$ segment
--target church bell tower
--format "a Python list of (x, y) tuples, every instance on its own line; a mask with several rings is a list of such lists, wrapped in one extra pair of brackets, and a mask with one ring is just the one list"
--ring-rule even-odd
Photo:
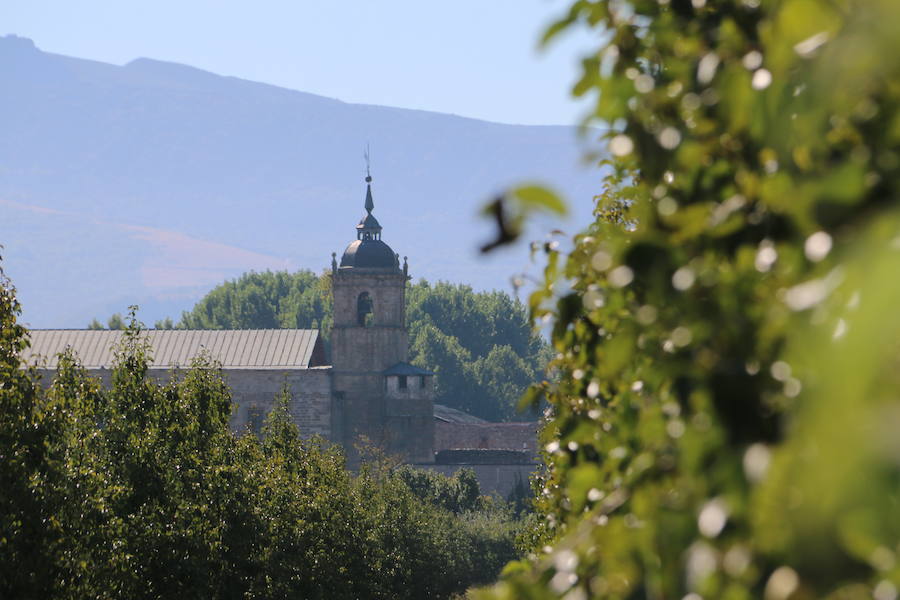
[(433, 462), (433, 374), (408, 363), (408, 335), (405, 320), (405, 294), (408, 278), (406, 260), (401, 268), (398, 255), (382, 240), (382, 227), (373, 215), (372, 176), (366, 175), (365, 215), (356, 227), (356, 239), (348, 245), (338, 264), (336, 254), (332, 254), (332, 284), (334, 308), (334, 322), (331, 336), (332, 352), (332, 378), (340, 416), (339, 435), (351, 466), (358, 462), (357, 443), (368, 443), (413, 462)]

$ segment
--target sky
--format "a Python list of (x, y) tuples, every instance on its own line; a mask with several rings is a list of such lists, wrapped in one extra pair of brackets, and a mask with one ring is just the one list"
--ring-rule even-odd
[(572, 35), (539, 52), (537, 42), (545, 26), (565, 10), (566, 3), (552, 0), (456, 0), (447, 3), (418, 0), (325, 1), (314, 0), (5, 0), (0, 3), (0, 33), (31, 38), (44, 51), (121, 65), (140, 57), (183, 63), (223, 75), (230, 75), (353, 102), (427, 110), (514, 124), (575, 124), (585, 112), (585, 103), (574, 101), (568, 93), (578, 74), (579, 57), (593, 42), (587, 33)]

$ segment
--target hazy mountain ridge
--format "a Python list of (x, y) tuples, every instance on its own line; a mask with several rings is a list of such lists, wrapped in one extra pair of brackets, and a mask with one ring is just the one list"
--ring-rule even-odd
[[(119, 66), (43, 53), (23, 38), (0, 38), (0, 105), (0, 233), (5, 267), (19, 289), (26, 309), (25, 320), (36, 326), (82, 326), (90, 319), (138, 302), (147, 321), (180, 311), (223, 277), (233, 277), (250, 268), (325, 268), (353, 237), (364, 195), (362, 149), (368, 141), (372, 148), (376, 214), (384, 227), (384, 239), (400, 254), (409, 256), (413, 276), (469, 282), (480, 288), (506, 287), (509, 276), (527, 263), (527, 251), (508, 252), (481, 264), (474, 249), (491, 231), (473, 217), (481, 203), (500, 188), (523, 179), (548, 181), (563, 190), (584, 216), (600, 175), (581, 167), (573, 128), (504, 125), (438, 113), (356, 104), (214, 74), (193, 67), (141, 58)], [(209, 248), (221, 248), (222, 258), (212, 261)], [(166, 232), (149, 239), (145, 228)], [(167, 266), (180, 275), (165, 279)]]

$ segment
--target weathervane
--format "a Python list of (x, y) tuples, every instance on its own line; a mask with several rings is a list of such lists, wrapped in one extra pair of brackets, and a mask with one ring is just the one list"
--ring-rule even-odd
[(364, 153), (364, 157), (366, 165), (366, 177), (365, 179), (367, 183), (371, 183), (372, 179), (370, 172), (370, 151), (368, 141)]

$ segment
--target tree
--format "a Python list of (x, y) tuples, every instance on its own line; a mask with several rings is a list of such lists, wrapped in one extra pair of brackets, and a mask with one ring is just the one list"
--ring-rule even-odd
[(292, 274), (283, 271), (277, 272), (266, 271), (262, 273), (246, 273), (236, 280), (223, 283), (212, 290), (190, 311), (184, 312), (177, 327), (187, 329), (231, 329), (306, 328), (321, 327), (326, 335), (330, 331), (331, 313), (330, 273), (317, 277), (312, 271), (302, 271)]
[(891, 1), (764, 0), (725, 2), (652, 1), (594, 2), (577, 0), (545, 38), (582, 26), (602, 34), (600, 47), (585, 58), (575, 93), (597, 98), (589, 123), (607, 126), (608, 176), (596, 201), (596, 220), (574, 237), (571, 252), (546, 247), (545, 282), (529, 301), (533, 317), (552, 319), (557, 381), (533, 389), (529, 398), (546, 397), (553, 418), (543, 434), (549, 471), (539, 501), (545, 527), (535, 530), (535, 552), (549, 542), (552, 550), (510, 568), (502, 584), (474, 595), (479, 598), (728, 598), (895, 597), (900, 584), (893, 555), (900, 540), (898, 466), (880, 450), (895, 434), (875, 425), (897, 411), (900, 324), (897, 287), (884, 285), (900, 268), (896, 248), (898, 185), (900, 181), (900, 61), (898, 51), (900, 5)]
[[(471, 364), (472, 377), (477, 385), (478, 393), (494, 395), (496, 399), (492, 404), (487, 398), (478, 403), (483, 406), (495, 406), (496, 413), (489, 415), (487, 419), (498, 421), (508, 419), (510, 416), (520, 414), (518, 410), (518, 401), (527, 387), (541, 377), (541, 373), (521, 357), (508, 345), (494, 345), (486, 356), (479, 358)], [(525, 418), (534, 414), (524, 413)]]
[(167, 318), (160, 320), (156, 321), (154, 325), (154, 329), (161, 330), (170, 330), (175, 328), (175, 325), (171, 318)]
[(471, 353), (460, 344), (457, 338), (445, 334), (433, 325), (429, 324), (417, 330), (411, 341), (410, 353), (415, 363), (426, 368), (432, 368), (436, 375), (436, 385), (435, 394), (438, 402), (445, 402), (449, 405), (464, 411), (471, 411), (478, 408), (476, 394), (466, 367), (472, 360)]
[(461, 469), (449, 478), (432, 471), (425, 471), (405, 465), (396, 469), (395, 473), (417, 497), (433, 505), (450, 511), (456, 514), (477, 510), (485, 500), (481, 496), (477, 477), (471, 469)]
[(95, 318), (94, 318), (88, 326), (88, 329), (95, 330), (101, 330), (105, 329), (116, 330), (123, 330), (126, 326), (123, 316), (119, 313), (116, 313), (110, 316), (105, 327)]
[(548, 359), (548, 348), (529, 323), (524, 305), (502, 292), (474, 292), (471, 287), (442, 282), (432, 285), (423, 280), (407, 290), (407, 311), (410, 334), (410, 358), (415, 364), (435, 371), (437, 375), (436, 401), (491, 421), (503, 421), (533, 418), (533, 414), (519, 413), (518, 400), (529, 384), (541, 378)]

